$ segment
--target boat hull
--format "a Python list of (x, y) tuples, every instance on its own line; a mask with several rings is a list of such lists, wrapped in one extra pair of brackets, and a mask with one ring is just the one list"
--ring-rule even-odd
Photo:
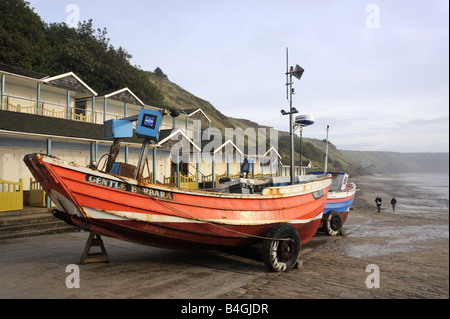
[[(228, 225), (223, 228), (218, 228), (216, 224), (185, 222), (170, 222), (146, 223), (126, 219), (114, 220), (107, 218), (102, 219), (96, 218), (88, 225), (77, 219), (73, 219), (75, 225), (93, 232), (112, 237), (140, 244), (163, 248), (196, 250), (199, 249), (218, 249), (233, 246), (237, 247), (242, 246), (247, 246), (260, 243), (274, 224), (256, 225)], [(316, 218), (297, 224), (293, 224), (301, 236), (300, 236), (302, 244), (306, 243), (314, 236), (320, 224), (321, 214)]]
[(261, 242), (273, 226), (280, 223), (287, 223), (296, 228), (303, 244), (309, 241), (315, 234), (320, 224), (331, 180), (325, 178), (312, 183), (281, 187), (270, 187), (261, 194), (225, 194), (193, 190), (186, 190), (142, 182), (82, 167), (40, 154), (32, 154), (24, 156), (24, 161), (56, 206), (55, 215), (68, 223), (99, 234), (148, 245), (167, 248), (186, 249), (204, 249), (251, 245)]
[(341, 216), (344, 224), (347, 218), (350, 208), (353, 203), (356, 191), (356, 186), (350, 183), (348, 189), (343, 191), (335, 191), (329, 192), (326, 202), (323, 214), (323, 220), (326, 220), (329, 213), (332, 212), (338, 212)]

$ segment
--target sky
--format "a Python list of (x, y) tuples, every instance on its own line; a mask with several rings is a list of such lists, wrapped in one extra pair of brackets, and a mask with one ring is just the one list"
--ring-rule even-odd
[(303, 137), (324, 139), (329, 124), (329, 140), (340, 150), (411, 152), (449, 152), (449, 4), (447, 0), (320, 0), (316, 1), (300, 0), (271, 1), (265, 0), (167, 0), (163, 1), (147, 0), (27, 0), (44, 22), (65, 22), (70, 25), (91, 19), (95, 28), (106, 29), (110, 42), (116, 49), (122, 47), (132, 55), (131, 63), (148, 72), (160, 67), (170, 80), (193, 94), (209, 102), (225, 115), (238, 118), (243, 118), (284, 131), (289, 131), (289, 117), (281, 114), (281, 109), (289, 110), (289, 101), (286, 97), (286, 49), (289, 53), (289, 66), (299, 65), (305, 70), (300, 80), (293, 79), (294, 94), (292, 104), (301, 114), (313, 116), (315, 123), (303, 129)]

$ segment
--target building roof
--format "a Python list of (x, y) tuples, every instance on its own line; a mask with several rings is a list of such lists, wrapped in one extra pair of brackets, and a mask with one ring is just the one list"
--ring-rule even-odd
[(244, 153), (229, 139), (228, 139), (219, 147), (214, 151), (214, 155), (215, 154), (223, 149), (221, 148), (225, 148), (225, 155), (230, 149), (231, 146), (231, 151), (233, 154), (236, 150), (236, 153), (238, 153), (242, 156), (244, 156)]
[(104, 97), (103, 98), (115, 100), (121, 102), (144, 106), (145, 104), (127, 87), (122, 89), (105, 92), (100, 93), (99, 99), (100, 98)]
[(179, 129), (173, 130), (167, 129), (169, 130), (161, 130), (159, 136), (158, 146), (163, 148), (166, 149), (170, 149), (177, 143), (182, 139), (185, 139), (196, 151), (201, 152), (201, 150), (184, 131), (185, 130)]
[(66, 73), (54, 76), (50, 76), (40, 73), (19, 68), (8, 66), (9, 65), (0, 64), (0, 70), (1, 72), (15, 77), (29, 80), (38, 83), (43, 83), (50, 86), (82, 93), (88, 95), (97, 95), (97, 93), (84, 82), (75, 74), (71, 72)]
[(97, 95), (97, 93), (84, 82), (76, 75), (72, 72), (66, 73), (51, 77), (45, 77), (40, 80), (44, 83), (55, 87), (72, 90), (84, 93), (90, 95)]
[(14, 67), (4, 64), (0, 64), (0, 71), (4, 71), (3, 72), (17, 75), (35, 79), (40, 79), (48, 75), (41, 73), (28, 70), (22, 68)]
[(262, 156), (266, 157), (266, 156), (270, 157), (274, 157), (272, 155), (275, 153), (278, 158), (281, 159), (281, 156), (276, 149), (273, 146)]
[(188, 116), (189, 117), (193, 119), (205, 120), (209, 122), (211, 122), (211, 121), (207, 115), (199, 108), (197, 109), (188, 109), (184, 110)]

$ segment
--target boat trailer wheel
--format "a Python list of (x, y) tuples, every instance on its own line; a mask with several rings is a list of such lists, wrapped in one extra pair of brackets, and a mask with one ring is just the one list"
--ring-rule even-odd
[[(262, 253), (263, 260), (268, 270), (276, 272), (289, 271), (296, 265), (300, 251), (301, 244), (299, 235), (296, 229), (292, 225), (286, 224), (277, 224), (268, 232), (267, 239), (263, 240)], [(283, 239), (285, 240), (278, 240)]]
[(342, 217), (339, 212), (333, 211), (328, 214), (324, 223), (324, 229), (326, 233), (327, 234), (331, 236), (336, 236), (340, 234), (341, 234), (343, 226), (343, 221)]

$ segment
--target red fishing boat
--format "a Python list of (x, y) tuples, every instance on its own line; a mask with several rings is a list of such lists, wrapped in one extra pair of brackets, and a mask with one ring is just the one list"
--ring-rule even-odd
[[(262, 254), (265, 265), (272, 271), (287, 271), (297, 263), (301, 244), (307, 243), (315, 234), (320, 224), (331, 180), (327, 177), (309, 177), (299, 184), (283, 186), (275, 186), (272, 179), (263, 180), (241, 179), (229, 182), (216, 190), (190, 190), (143, 182), (141, 178), (149, 149), (153, 143), (156, 148), (163, 116), (170, 112), (142, 109), (139, 115), (105, 122), (104, 128), (105, 138), (114, 138), (105, 171), (101, 171), (91, 164), (89, 169), (44, 154), (32, 154), (24, 156), (24, 162), (56, 206), (53, 214), (68, 223), (87, 230), (94, 234), (110, 236), (142, 244), (160, 247), (182, 249), (208, 249), (244, 246), (262, 243)], [(133, 121), (137, 121), (135, 134), (144, 139), (137, 167), (132, 175), (121, 173), (120, 163), (115, 163), (121, 138), (133, 136)], [(125, 163), (126, 171), (131, 167)], [(178, 112), (171, 112), (176, 117)]]
[[(329, 178), (323, 178), (294, 185), (276, 187), (268, 185), (259, 192), (251, 194), (228, 193), (198, 190), (189, 190), (148, 183), (83, 167), (52, 157), (40, 154), (25, 155), (24, 161), (56, 206), (54, 214), (68, 223), (98, 234), (109, 236), (142, 244), (161, 247), (183, 249), (204, 249), (251, 245), (263, 242), (263, 259), (270, 270), (285, 271), (293, 267), (297, 261), (300, 245), (309, 241), (315, 234), (320, 224), (329, 186), (331, 182)], [(242, 179), (237, 182), (251, 187), (253, 180)]]

